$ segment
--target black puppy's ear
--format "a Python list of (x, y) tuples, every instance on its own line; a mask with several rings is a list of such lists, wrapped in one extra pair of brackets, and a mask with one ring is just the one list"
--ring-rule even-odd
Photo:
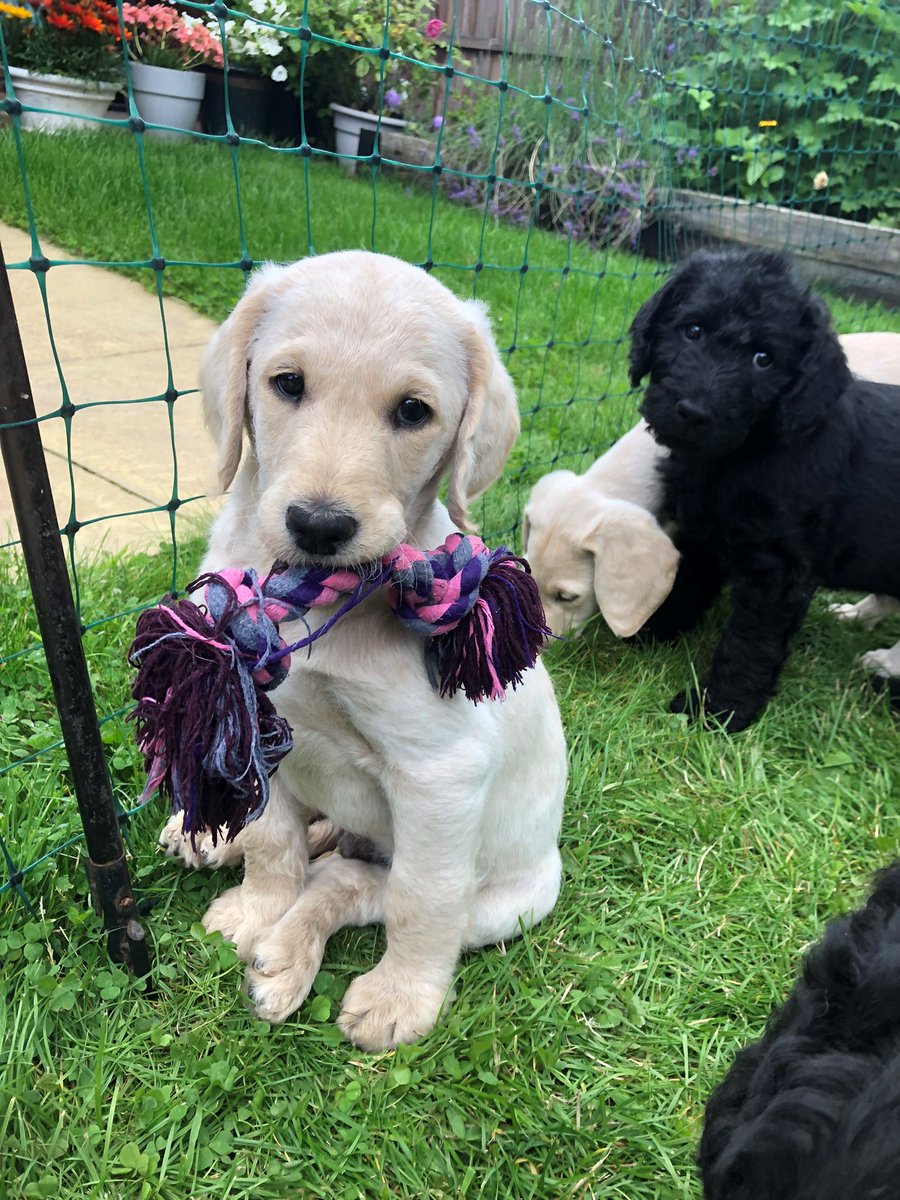
[(679, 272), (649, 299), (638, 311), (630, 327), (631, 344), (629, 353), (630, 383), (634, 389), (650, 371), (652, 363), (652, 354), (656, 322), (663, 308), (671, 300), (683, 273)]
[(796, 384), (779, 402), (779, 427), (781, 432), (788, 435), (806, 432), (825, 419), (830, 409), (851, 382), (851, 376), (843, 349), (831, 325), (830, 311), (822, 300), (810, 294), (801, 319), (800, 328), (805, 347), (796, 366)]

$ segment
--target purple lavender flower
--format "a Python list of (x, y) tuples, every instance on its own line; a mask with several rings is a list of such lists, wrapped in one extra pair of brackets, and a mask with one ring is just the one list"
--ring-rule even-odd
[(670, 42), (665, 48), (665, 57), (670, 58), (674, 56), (676, 48), (675, 42)]
[(506, 139), (502, 134), (498, 135), (497, 143), (500, 148), (503, 148), (507, 144)]
[(638, 100), (642, 98), (642, 91), (640, 88), (627, 99), (625, 104), (626, 108), (631, 108)]
[(692, 147), (687, 150), (687, 159), (696, 159), (698, 155), (698, 148)]
[(581, 119), (581, 113), (576, 110), (570, 110), (569, 114), (571, 118), (574, 122), (579, 122)]
[(709, 168), (707, 173), (710, 178), (716, 177), (718, 173), (718, 168), (714, 165)]
[(432, 128), (436, 130), (440, 130), (444, 123), (444, 117), (441, 115), (436, 115), (432, 120), (431, 124)]
[(473, 148), (477, 148), (480, 144), (480, 137), (474, 126), (470, 124), (466, 128), (466, 132), (469, 138), (470, 144)]
[(390, 109), (395, 110), (400, 108), (402, 104), (402, 97), (396, 89), (390, 88), (384, 93), (384, 99), (386, 106)]
[(522, 139), (522, 132), (520, 127), (517, 123), (512, 126), (511, 133), (513, 139), (516, 143), (520, 143)]

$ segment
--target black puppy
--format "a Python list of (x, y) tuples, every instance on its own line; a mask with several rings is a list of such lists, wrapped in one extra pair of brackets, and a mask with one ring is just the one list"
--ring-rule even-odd
[(866, 907), (832, 923), (806, 959), (802, 978), (780, 1012), (775, 1014), (762, 1040), (742, 1051), (708, 1103), (698, 1157), (706, 1200), (895, 1200), (900, 1194), (900, 862), (883, 872)]
[(641, 410), (655, 437), (672, 452), (664, 463), (664, 509), (677, 523), (676, 543), (682, 555), (672, 594), (644, 628), (652, 637), (671, 638), (694, 626), (726, 582), (731, 584), (731, 614), (702, 687), (676, 696), (671, 709), (696, 715), (702, 708), (733, 732), (750, 725), (773, 693), (790, 643), (818, 586), (876, 592), (900, 597), (900, 389), (853, 378), (823, 302), (812, 294), (786, 257), (771, 251), (697, 252), (639, 311), (631, 328), (631, 386), (650, 376)]

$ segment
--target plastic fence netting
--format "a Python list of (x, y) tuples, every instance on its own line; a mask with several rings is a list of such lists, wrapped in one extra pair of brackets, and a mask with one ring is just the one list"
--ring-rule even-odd
[[(484, 500), (479, 522), (490, 540), (516, 542), (523, 501), (536, 478), (557, 467), (581, 471), (636, 419), (626, 371), (628, 325), (674, 255), (697, 243), (722, 239), (791, 248), (824, 274), (889, 299), (898, 295), (897, 160), (900, 12), (893, 3), (797, 0), (761, 5), (748, 0), (551, 3), (547, 0), (241, 0), (241, 4), (105, 5), (102, 0), (45, 0), (37, 9), (0, 0), (0, 47), (6, 96), (0, 121), (0, 218), (26, 233), (22, 251), (6, 255), (17, 295), (39, 315), (41, 371), (30, 362), (43, 440), (54, 471), (59, 518), (124, 825), (141, 786), (126, 715), (129, 677), (123, 660), (137, 610), (190, 579), (206, 509), (199, 504), (212, 461), (200, 443), (194, 365), (207, 330), (183, 338), (190, 316), (178, 300), (215, 321), (227, 315), (253, 265), (356, 246), (397, 255), (432, 272), (458, 294), (486, 299), (522, 404), (522, 433), (503, 478)], [(3, 638), (0, 648), (0, 888), (26, 900), (61, 852), (79, 853), (77, 818), (15, 533), (0, 531)], [(152, 68), (183, 66), (193, 55), (203, 96), (186, 116), (156, 106)], [(56, 73), (106, 75), (110, 93), (92, 116), (81, 101), (33, 92), (41, 62)], [(131, 280), (144, 285), (156, 302), (131, 315)], [(70, 103), (83, 129), (54, 129)], [(103, 55), (88, 40), (92, 20), (106, 30)], [(114, 295), (85, 282), (99, 266)], [(104, 370), (82, 369), (96, 355)]]

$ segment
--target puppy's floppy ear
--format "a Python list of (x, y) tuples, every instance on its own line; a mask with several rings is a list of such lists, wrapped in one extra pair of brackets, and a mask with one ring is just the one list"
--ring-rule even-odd
[(848, 386), (851, 376), (843, 348), (831, 325), (831, 318), (827, 305), (819, 298), (809, 293), (798, 329), (806, 347), (795, 366), (797, 381), (796, 386), (780, 398), (778, 404), (778, 429), (783, 434), (797, 434), (812, 428), (827, 415), (829, 409)]
[(645, 376), (650, 372), (656, 323), (663, 310), (674, 297), (682, 278), (682, 272), (679, 272), (660, 288), (638, 311), (630, 327), (631, 344), (629, 354), (630, 382), (632, 387), (637, 387)]
[(619, 637), (628, 637), (637, 632), (667, 597), (673, 585), (680, 554), (650, 512), (630, 502), (603, 497), (598, 503), (597, 521), (584, 543), (584, 549), (594, 556), (594, 585), (598, 606), (609, 628)]
[(463, 304), (467, 326), (463, 334), (468, 363), (468, 395), (450, 462), (448, 508), (452, 520), (462, 530), (471, 529), (468, 504), (494, 482), (501, 472), (519, 431), (519, 413), (514, 387), (497, 351), (484, 305), (477, 301), (468, 301)]
[(270, 296), (270, 285), (285, 269), (274, 264), (265, 264), (251, 275), (243, 296), (233, 311), (212, 337), (201, 359), (199, 373), (205, 421), (218, 449), (218, 484), (223, 493), (232, 482), (241, 460), (247, 397), (247, 374), (250, 345), (254, 331)]

